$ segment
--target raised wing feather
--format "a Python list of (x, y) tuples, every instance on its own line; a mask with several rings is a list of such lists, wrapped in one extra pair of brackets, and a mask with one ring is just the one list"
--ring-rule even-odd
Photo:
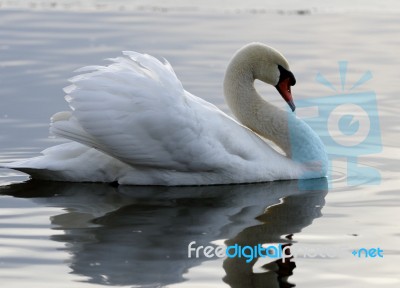
[(123, 52), (127, 57), (111, 59), (114, 63), (108, 66), (97, 66), (87, 67), (80, 71), (88, 72), (69, 79), (72, 84), (65, 88), (66, 98), (73, 112), (72, 118), (55, 120), (51, 129), (54, 134), (77, 141), (89, 146), (94, 147), (128, 164), (182, 171), (209, 171), (218, 167), (224, 161), (217, 161), (223, 157), (220, 153), (226, 149), (218, 140), (218, 131), (209, 130), (204, 124), (216, 127), (221, 125), (220, 121), (228, 120), (234, 125), (239, 125), (230, 119), (214, 106), (186, 92), (168, 62), (163, 63), (151, 56), (132, 52)]

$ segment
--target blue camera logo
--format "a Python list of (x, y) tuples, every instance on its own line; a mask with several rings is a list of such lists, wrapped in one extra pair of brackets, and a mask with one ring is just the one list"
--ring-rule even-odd
[(355, 92), (356, 88), (360, 86), (372, 78), (372, 73), (369, 71), (364, 73), (357, 82), (352, 85), (347, 85), (346, 81), (347, 65), (347, 61), (339, 61), (339, 69), (341, 86), (339, 90), (320, 73), (317, 74), (316, 81), (334, 91), (334, 95), (296, 101), (297, 113), (321, 138), (326, 147), (329, 158), (330, 171), (328, 177), (332, 177), (332, 160), (347, 158), (347, 185), (352, 186), (359, 185), (364, 183), (375, 184), (380, 184), (380, 174), (377, 169), (358, 164), (358, 157), (378, 153), (382, 150), (381, 136), (377, 106), (376, 96), (373, 91), (359, 92)]

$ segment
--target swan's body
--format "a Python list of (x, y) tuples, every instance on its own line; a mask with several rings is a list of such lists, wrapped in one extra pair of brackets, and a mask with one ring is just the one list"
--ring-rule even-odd
[[(213, 105), (185, 91), (168, 62), (163, 63), (152, 57), (134, 52), (125, 52), (126, 57), (112, 59), (114, 63), (108, 66), (85, 67), (80, 72), (88, 72), (70, 79), (72, 85), (66, 88), (66, 98), (73, 112), (59, 112), (52, 117), (51, 132), (55, 135), (75, 141), (45, 149), (42, 156), (8, 164), (7, 167), (25, 172), (36, 178), (65, 181), (115, 182), (122, 184), (157, 185), (203, 185), (271, 181), (275, 180), (324, 177), (326, 173), (327, 160), (323, 144), (314, 132), (291, 112), (286, 112), (264, 101), (255, 90), (253, 85), (255, 78), (276, 86), (294, 110), (288, 80), (292, 86), (295, 80), (284, 57), (270, 47), (256, 43), (247, 45), (236, 53), (229, 66), (225, 78), (224, 85), (226, 100), (240, 123), (230, 117)], [(270, 139), (283, 149), (285, 156), (275, 151), (260, 136)]]

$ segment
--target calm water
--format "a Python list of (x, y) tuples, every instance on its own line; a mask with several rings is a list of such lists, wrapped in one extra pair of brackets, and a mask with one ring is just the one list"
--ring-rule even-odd
[[(217, 105), (227, 112), (222, 95), (222, 82), (224, 70), (232, 54), (245, 43), (257, 40), (275, 47), (285, 54), (298, 81), (293, 90), (295, 99), (299, 101), (348, 92), (333, 91), (315, 80), (319, 72), (336, 87), (342, 86), (337, 61), (348, 61), (345, 87), (350, 87), (367, 71), (371, 71), (373, 78), (351, 91), (356, 94), (372, 90), (377, 96), (382, 146), (382, 152), (360, 156), (352, 160), (363, 166), (376, 168), (380, 174), (380, 183), (376, 183), (354, 167), (349, 169), (361, 179), (362, 185), (348, 186), (347, 159), (334, 159), (332, 178), (305, 182), (289, 181), (251, 185), (167, 188), (153, 187), (116, 187), (100, 184), (80, 184), (27, 181), (26, 177), (10, 170), (0, 169), (0, 277), (3, 287), (95, 287), (106, 286), (149, 287), (290, 287), (289, 283), (301, 287), (399, 287), (400, 234), (397, 220), (400, 209), (398, 170), (399, 154), (398, 81), (400, 61), (398, 55), (400, 25), (398, 7), (391, 9), (348, 10), (327, 12), (312, 5), (293, 9), (231, 9), (189, 8), (180, 3), (179, 9), (144, 8), (110, 9), (61, 9), (12, 9), (2, 2), (7, 8), (0, 11), (0, 161), (4, 162), (38, 155), (40, 150), (63, 141), (48, 138), (48, 118), (55, 112), (68, 109), (62, 90), (74, 70), (85, 65), (101, 63), (102, 59), (118, 56), (122, 50), (136, 50), (168, 59), (187, 90)], [(282, 243), (291, 247), (332, 248), (342, 252), (336, 258), (295, 256), (290, 264), (265, 258), (246, 264), (244, 259), (187, 258), (187, 247), (192, 240), (199, 245), (222, 244), (258, 245)], [(384, 258), (357, 258), (350, 253), (353, 249), (378, 247), (384, 250)], [(271, 88), (258, 85), (260, 92), (279, 107), (284, 105)]]

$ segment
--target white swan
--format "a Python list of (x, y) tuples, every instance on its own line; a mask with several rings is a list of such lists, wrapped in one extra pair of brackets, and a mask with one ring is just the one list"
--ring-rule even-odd
[[(77, 71), (85, 73), (70, 79), (71, 85), (64, 89), (67, 94), (66, 99), (73, 111), (56, 113), (52, 118), (50, 132), (73, 141), (43, 150), (42, 156), (3, 165), (29, 174), (34, 178), (64, 181), (117, 182), (121, 184), (156, 185), (203, 185), (271, 181), (276, 180), (324, 177), (327, 171), (327, 158), (323, 144), (310, 127), (292, 113), (282, 110), (264, 101), (254, 88), (254, 80), (258, 79), (274, 86), (294, 111), (290, 87), (296, 83), (285, 58), (271, 47), (258, 43), (251, 43), (239, 50), (230, 62), (225, 76), (224, 87), (226, 101), (240, 123), (228, 116), (215, 106), (185, 91), (168, 62), (163, 63), (149, 55), (132, 52), (124, 52), (125, 57), (115, 58), (110, 66), (89, 66)], [(277, 152), (264, 141), (263, 137), (272, 140), (285, 152), (286, 156)]]

